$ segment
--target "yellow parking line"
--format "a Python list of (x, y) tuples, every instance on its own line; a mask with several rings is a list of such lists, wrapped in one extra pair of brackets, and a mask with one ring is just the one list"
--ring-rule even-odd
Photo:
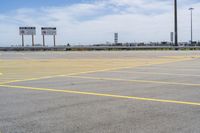
[[(36, 80), (47, 79), (59, 77), (70, 76), (84, 74), (94, 73), (99, 72), (114, 71), (115, 70), (126, 69), (138, 67), (140, 66), (127, 66), (125, 67), (119, 67), (107, 69), (98, 70), (90, 71), (81, 72), (68, 74), (59, 75), (55, 75), (47, 76), (36, 78), (25, 79), (19, 80), (13, 80), (4, 82), (0, 82), (0, 85), (3, 84), (13, 83), (27, 81), (32, 81)], [(162, 62), (152, 63), (154, 64), (140, 65), (143, 66), (149, 66), (163, 64), (178, 62), (184, 61), (191, 60), (190, 58), (188, 59), (182, 59), (170, 61)]]
[(18, 86), (4, 85), (0, 85), (0, 87), (4, 87), (8, 88), (19, 89), (31, 90), (40, 91), (57, 92), (64, 93), (79, 94), (84, 95), (99, 96), (104, 97), (109, 97), (121, 99), (129, 99), (143, 101), (159, 102), (164, 103), (171, 103), (176, 104), (191, 105), (200, 106), (200, 103), (194, 102), (181, 101), (171, 100), (160, 99), (148, 98), (141, 97), (129, 96), (118, 95), (108, 94), (92, 92), (75, 91), (69, 90), (61, 90), (45, 88), (28, 87), (24, 86)]
[(59, 77), (74, 76), (74, 75), (87, 74), (99, 72), (113, 71), (116, 70), (125, 69), (132, 68), (135, 66), (131, 66), (127, 67), (120, 67), (108, 69), (97, 70), (91, 71), (87, 71), (75, 73), (68, 74), (64, 75), (66, 74), (60, 75), (55, 75), (47, 76), (36, 78), (25, 79), (19, 80), (13, 80), (4, 82), (0, 82), (0, 86), (2, 84), (14, 83), (18, 82), (31, 81), (38, 80), (47, 79)]
[(4, 84), (13, 83), (27, 81), (32, 81), (36, 80), (47, 79), (57, 77), (67, 76), (65, 75), (54, 75), (52, 76), (47, 76), (36, 78), (25, 79), (19, 80), (12, 80), (4, 82), (0, 82), (0, 85)]
[(83, 74), (87, 74), (91, 73), (100, 72), (109, 71), (122, 69), (131, 68), (134, 66), (130, 67), (120, 67), (109, 69), (96, 70), (92, 71), (86, 71), (82, 72), (74, 73), (63, 75), (55, 75), (47, 76), (36, 78), (25, 79), (19, 80), (13, 80), (4, 82), (0, 82), (0, 84), (17, 83), (16, 82), (32, 81), (37, 80), (47, 79), (59, 77), (70, 76)]
[(200, 84), (185, 83), (173, 82), (158, 81), (148, 80), (133, 80), (129, 79), (131, 80), (127, 79), (113, 78), (100, 77), (96, 77), (82, 76), (68, 76), (66, 77), (76, 78), (89, 79), (98, 80), (102, 80), (117, 81), (131, 82), (146, 83), (150, 83), (163, 84), (172, 85), (176, 85), (191, 86), (198, 86), (199, 88)]
[(47, 76), (36, 78), (25, 79), (19, 80), (13, 80), (5, 82), (0, 83), (1, 84), (5, 84), (18, 82), (29, 81), (37, 80), (46, 79), (54, 78), (58, 77), (71, 76), (75, 75), (86, 74), (98, 72), (110, 71), (115, 70), (122, 69), (131, 68), (133, 67), (119, 67), (121, 68), (117, 67), (119, 68), (106, 69), (98, 70), (90, 71), (86, 71), (82, 72), (74, 73), (63, 75), (57, 75)]
[(142, 74), (155, 75), (167, 75), (171, 76), (169, 75), (174, 76), (185, 76), (196, 77), (200, 77), (200, 75), (192, 74), (187, 74), (173, 73), (167, 73), (153, 72), (142, 72), (134, 71), (130, 72), (124, 71), (113, 71), (111, 72), (121, 73), (134, 74), (135, 73)]
[(200, 58), (200, 56), (198, 55), (190, 55), (188, 56), (162, 56), (162, 58), (170, 58), (174, 59), (183, 58), (196, 58), (196, 59)]
[(160, 71), (165, 70), (169, 70), (170, 69), (175, 70), (188, 71), (197, 71), (200, 69), (194, 68), (182, 68), (172, 67), (168, 67), (164, 68), (163, 66), (163, 68), (159, 67), (155, 67), (151, 68), (149, 67), (147, 68), (136, 68), (139, 70), (145, 70), (143, 69), (148, 70), (162, 70)]

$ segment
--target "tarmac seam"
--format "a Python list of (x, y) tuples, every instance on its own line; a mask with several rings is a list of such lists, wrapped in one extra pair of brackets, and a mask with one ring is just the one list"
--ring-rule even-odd
[(200, 103), (194, 102), (181, 101), (171, 100), (160, 99), (150, 98), (139, 97), (131, 96), (118, 95), (110, 94), (101, 93), (91, 92), (78, 91), (66, 90), (51, 89), (47, 88), (38, 88), (34, 87), (18, 86), (4, 85), (0, 85), (2, 87), (10, 88), (15, 89), (33, 90), (38, 91), (46, 91), (51, 92), (68, 93), (72, 94), (89, 95), (93, 96), (110, 97), (120, 99), (128, 99), (142, 101), (158, 102), (165, 103), (171, 103), (176, 104), (189, 105), (200, 106)]

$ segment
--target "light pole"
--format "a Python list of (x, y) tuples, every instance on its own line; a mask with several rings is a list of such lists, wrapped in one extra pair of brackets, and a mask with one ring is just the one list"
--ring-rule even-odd
[(191, 45), (193, 42), (193, 12), (194, 8), (189, 8), (189, 9), (191, 12)]
[[(177, 15), (177, 0), (174, 0), (174, 27), (175, 41), (175, 47), (179, 47), (178, 46), (178, 28)], [(178, 50), (177, 48), (175, 49)]]

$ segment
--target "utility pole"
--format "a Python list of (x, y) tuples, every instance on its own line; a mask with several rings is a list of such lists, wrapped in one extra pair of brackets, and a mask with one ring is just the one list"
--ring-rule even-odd
[(190, 39), (192, 45), (193, 41), (193, 12), (194, 8), (189, 8), (189, 9), (191, 12), (191, 41)]
[[(175, 47), (178, 47), (178, 27), (177, 14), (177, 0), (174, 0), (174, 27), (175, 41)], [(178, 48), (175, 49), (178, 50)]]

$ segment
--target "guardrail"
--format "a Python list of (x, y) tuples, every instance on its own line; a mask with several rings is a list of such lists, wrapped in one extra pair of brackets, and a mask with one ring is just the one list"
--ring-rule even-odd
[(171, 46), (63, 46), (49, 47), (45, 47), (40, 46), (36, 47), (0, 47), (0, 51), (79, 51), (100, 50), (178, 50), (176, 49), (183, 50), (200, 50), (200, 46), (181, 46), (177, 47)]

